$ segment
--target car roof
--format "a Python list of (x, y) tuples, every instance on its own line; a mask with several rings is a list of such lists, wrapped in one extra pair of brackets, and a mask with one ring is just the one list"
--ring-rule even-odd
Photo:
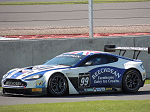
[(113, 54), (111, 53), (100, 51), (99, 51), (85, 50), (83, 51), (73, 51), (71, 52), (63, 53), (64, 55), (68, 54), (77, 55), (85, 56), (89, 56), (97, 54), (104, 54), (112, 56), (123, 59), (131, 61), (141, 61), (139, 60), (132, 59), (118, 55)]
[(65, 53), (63, 54), (68, 54), (81, 55), (85, 56), (97, 54), (111, 54), (106, 52), (100, 51), (94, 51), (90, 50), (86, 50), (84, 51), (74, 51)]

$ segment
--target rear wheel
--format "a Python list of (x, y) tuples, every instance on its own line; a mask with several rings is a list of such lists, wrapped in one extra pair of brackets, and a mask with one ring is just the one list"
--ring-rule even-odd
[(127, 93), (133, 93), (138, 91), (141, 86), (142, 80), (140, 73), (136, 70), (130, 70), (126, 72), (123, 77), (123, 91)]
[(68, 86), (67, 79), (63, 76), (65, 75), (59, 74), (53, 74), (50, 78), (48, 84), (48, 89), (47, 87), (49, 95), (56, 96), (62, 96), (68, 93)]

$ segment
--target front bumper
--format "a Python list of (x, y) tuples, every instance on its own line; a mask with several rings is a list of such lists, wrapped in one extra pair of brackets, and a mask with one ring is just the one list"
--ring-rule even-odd
[(40, 79), (36, 80), (26, 81), (19, 79), (4, 79), (6, 80), (2, 80), (2, 94), (17, 95), (34, 95), (38, 96), (39, 95), (43, 95), (47, 94), (47, 90), (46, 88), (44, 79)]
[(46, 95), (47, 93), (47, 92), (46, 88), (2, 88), (2, 94), (5, 95), (33, 95), (37, 96)]

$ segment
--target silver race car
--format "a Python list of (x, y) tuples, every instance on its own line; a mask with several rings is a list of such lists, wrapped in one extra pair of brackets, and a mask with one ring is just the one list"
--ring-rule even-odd
[[(146, 73), (142, 61), (136, 59), (141, 51), (149, 51), (148, 48), (124, 47), (117, 47), (114, 45), (105, 45), (105, 52), (97, 51), (77, 51), (69, 52), (61, 54), (41, 65), (32, 66), (23, 68), (16, 68), (9, 71), (3, 76), (2, 81), (3, 94), (14, 94), (31, 95), (35, 95), (48, 94), (54, 96), (60, 96), (68, 94), (80, 94), (87, 93), (106, 92), (119, 91), (123, 91), (127, 93), (132, 92), (138, 92), (139, 88), (143, 86), (146, 78)], [(123, 56), (108, 53), (110, 51), (112, 52), (116, 50), (123, 51), (123, 55), (125, 54), (126, 50), (133, 50), (134, 52), (138, 52), (138, 55), (133, 54), (135, 59), (130, 59)]]

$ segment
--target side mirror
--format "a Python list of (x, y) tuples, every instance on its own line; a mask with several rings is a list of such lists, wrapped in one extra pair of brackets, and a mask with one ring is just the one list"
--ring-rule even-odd
[(85, 66), (91, 66), (93, 64), (92, 61), (89, 61), (85, 63)]

